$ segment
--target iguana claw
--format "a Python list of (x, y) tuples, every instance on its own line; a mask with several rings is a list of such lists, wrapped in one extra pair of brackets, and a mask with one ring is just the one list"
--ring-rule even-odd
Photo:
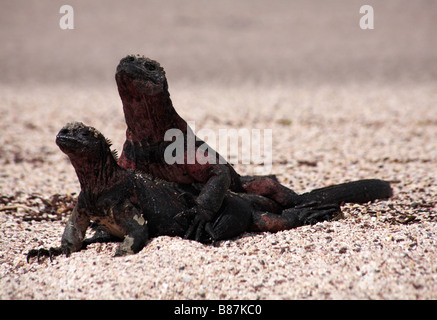
[(194, 240), (200, 241), (205, 230), (211, 237), (212, 235), (210, 231), (211, 227), (205, 228), (210, 220), (214, 217), (214, 213), (198, 205), (186, 210), (185, 210), (177, 214), (174, 218), (179, 225), (184, 226), (190, 225), (189, 226), (184, 236), (185, 239), (188, 239), (194, 236)]
[(33, 249), (28, 252), (26, 260), (28, 264), (30, 259), (30, 258), (37, 257), (38, 264), (39, 263), (41, 263), (40, 257), (44, 256), (48, 256), (49, 257), (51, 262), (53, 261), (53, 257), (56, 256), (60, 255), (64, 253), (68, 256), (70, 255), (70, 252), (60, 247), (59, 247), (54, 248), (52, 247), (48, 249), (49, 250), (43, 248), (37, 249)]

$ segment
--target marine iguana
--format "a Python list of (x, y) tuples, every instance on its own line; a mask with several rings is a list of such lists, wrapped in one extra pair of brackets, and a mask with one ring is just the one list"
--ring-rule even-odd
[[(76, 172), (81, 188), (77, 203), (67, 223), (62, 236), (60, 247), (45, 249), (31, 249), (27, 256), (27, 261), (33, 257), (47, 256), (51, 257), (62, 254), (68, 255), (80, 250), (91, 242), (109, 241), (107, 235), (100, 233), (89, 239), (84, 239), (86, 231), (92, 221), (103, 227), (113, 239), (123, 240), (114, 256), (121, 256), (139, 252), (150, 238), (162, 235), (183, 236), (189, 227), (189, 223), (182, 223), (173, 218), (182, 211), (189, 209), (196, 204), (194, 200), (200, 192), (192, 185), (171, 183), (138, 171), (124, 168), (118, 165), (115, 153), (111, 150), (109, 141), (97, 130), (76, 121), (68, 124), (60, 130), (56, 138), (57, 145), (69, 158)], [(238, 194), (228, 190), (216, 215), (205, 226), (206, 233), (197, 240), (205, 242), (231, 238), (248, 231), (268, 231), (275, 232), (331, 219), (341, 211), (339, 205), (315, 205), (308, 203), (303, 206), (284, 210), (274, 201), (263, 196), (251, 194)]]
[[(135, 169), (169, 181), (188, 184), (201, 182), (205, 185), (195, 200), (196, 205), (187, 212), (183, 212), (177, 218), (187, 214), (195, 217), (185, 237), (189, 237), (195, 234), (198, 238), (206, 223), (212, 220), (215, 214), (221, 206), (228, 189), (237, 192), (243, 192), (261, 195), (274, 200), (284, 208), (290, 208), (309, 201), (318, 201), (322, 204), (348, 202), (362, 203), (390, 197), (392, 193), (389, 182), (374, 179), (357, 181), (331, 187), (329, 194), (315, 198), (315, 194), (298, 195), (292, 190), (280, 184), (274, 175), (270, 176), (246, 176), (240, 177), (229, 163), (220, 164), (218, 160), (221, 156), (216, 152), (211, 156), (214, 161), (210, 161), (205, 164), (195, 163), (191, 164), (186, 161), (182, 164), (168, 164), (164, 159), (164, 151), (171, 142), (165, 141), (164, 136), (168, 129), (179, 129), (183, 134), (186, 148), (187, 135), (189, 128), (186, 121), (180, 117), (173, 106), (168, 88), (168, 84), (165, 72), (158, 62), (144, 57), (130, 55), (120, 60), (115, 77), (122, 103), (127, 126), (126, 139), (119, 161), (120, 166), (129, 169)], [(196, 149), (205, 142), (196, 137)], [(185, 161), (189, 157), (187, 148), (185, 151)]]

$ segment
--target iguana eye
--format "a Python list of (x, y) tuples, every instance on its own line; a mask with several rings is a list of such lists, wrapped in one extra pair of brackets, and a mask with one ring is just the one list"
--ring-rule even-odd
[(149, 62), (146, 62), (144, 65), (147, 70), (150, 71), (154, 71), (156, 70), (156, 66), (153, 64)]

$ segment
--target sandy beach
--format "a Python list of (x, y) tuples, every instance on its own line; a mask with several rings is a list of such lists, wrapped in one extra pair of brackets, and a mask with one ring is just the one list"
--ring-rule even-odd
[[(367, 1), (375, 10), (375, 30), (362, 30), (359, 26), (361, 1), (279, 1), (221, 1), (213, 4), (200, 1), (126, 1), (122, 4), (112, 1), (71, 1), (74, 12), (74, 30), (62, 30), (59, 26), (59, 5), (49, 1), (3, 1), (0, 5), (0, 71), (0, 299), (397, 299), (437, 299), (437, 66), (437, 48), (431, 34), (436, 28), (437, 3), (426, 1)], [(119, 243), (90, 245), (86, 250), (42, 262), (26, 263), (26, 253), (33, 248), (59, 246), (62, 233), (80, 189), (73, 167), (54, 142), (56, 134), (67, 122), (80, 121), (95, 127), (113, 142), (113, 149), (121, 150), (125, 137), (126, 125), (114, 78), (115, 68), (121, 58), (132, 53), (143, 54), (159, 61), (166, 71), (173, 104), (183, 119), (196, 123), (196, 129), (272, 129), (272, 170), (283, 184), (300, 193), (331, 184), (367, 178), (377, 178), (392, 181), (394, 196), (390, 199), (361, 205), (344, 204), (342, 219), (275, 233), (247, 233), (237, 238), (219, 242), (214, 246), (167, 236), (152, 239), (140, 253), (127, 257), (113, 258)], [(241, 175), (260, 173), (261, 165), (236, 163), (235, 168)]]

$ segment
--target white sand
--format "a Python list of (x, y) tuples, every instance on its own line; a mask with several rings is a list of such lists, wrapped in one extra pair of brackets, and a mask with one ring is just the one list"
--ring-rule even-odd
[[(118, 244), (90, 246), (88, 250), (73, 254), (70, 258), (58, 257), (52, 262), (26, 264), (26, 253), (33, 248), (59, 245), (65, 221), (20, 221), (23, 216), (28, 217), (33, 212), (25, 208), (1, 211), (0, 274), (0, 297), (4, 299), (130, 298), (177, 299), (287, 299), (301, 298), (322, 299), (437, 299), (436, 232), (436, 203), (437, 117), (430, 107), (437, 95), (434, 89), (424, 86), (409, 88), (407, 96), (403, 87), (370, 88), (363, 93), (360, 87), (272, 88), (266, 96), (254, 88), (234, 90), (196, 88), (196, 95), (184, 90), (174, 92), (173, 99), (188, 120), (194, 105), (198, 112), (192, 120), (214, 129), (240, 126), (243, 118), (248, 127), (274, 129), (274, 172), (278, 174), (281, 181), (300, 192), (332, 183), (375, 177), (395, 181), (393, 199), (366, 205), (348, 205), (344, 207), (345, 219), (273, 234), (248, 234), (236, 240), (221, 241), (219, 248), (177, 238), (161, 237), (154, 239), (139, 254), (125, 258), (112, 258)], [(124, 132), (119, 105), (113, 87), (96, 90), (75, 90), (75, 99), (68, 99), (72, 92), (66, 88), (37, 88), (19, 94), (16, 88), (3, 89), (1, 106), (16, 106), (5, 109), (8, 119), (2, 126), (9, 133), (17, 132), (15, 139), (2, 135), (1, 195), (13, 196), (12, 200), (4, 205), (23, 204), (38, 210), (44, 205), (28, 198), (34, 193), (47, 198), (57, 193), (67, 195), (80, 190), (72, 167), (53, 142), (53, 137), (66, 121), (77, 119), (97, 127), (120, 149)], [(218, 121), (207, 118), (214, 105), (221, 110), (222, 117)], [(237, 165), (239, 173), (251, 173), (255, 165)], [(97, 115), (103, 108), (114, 116), (101, 119)], [(317, 167), (299, 165), (298, 161), (317, 161)], [(82, 101), (92, 100), (97, 111), (89, 110)], [(291, 119), (291, 125), (278, 125), (278, 119)], [(406, 225), (400, 224), (412, 215), (416, 220)], [(38, 118), (39, 106), (44, 106), (45, 116)], [(248, 113), (246, 105), (250, 106), (258, 113)], [(58, 114), (59, 104), (67, 111)], [(297, 108), (301, 104), (309, 104), (309, 108)]]

